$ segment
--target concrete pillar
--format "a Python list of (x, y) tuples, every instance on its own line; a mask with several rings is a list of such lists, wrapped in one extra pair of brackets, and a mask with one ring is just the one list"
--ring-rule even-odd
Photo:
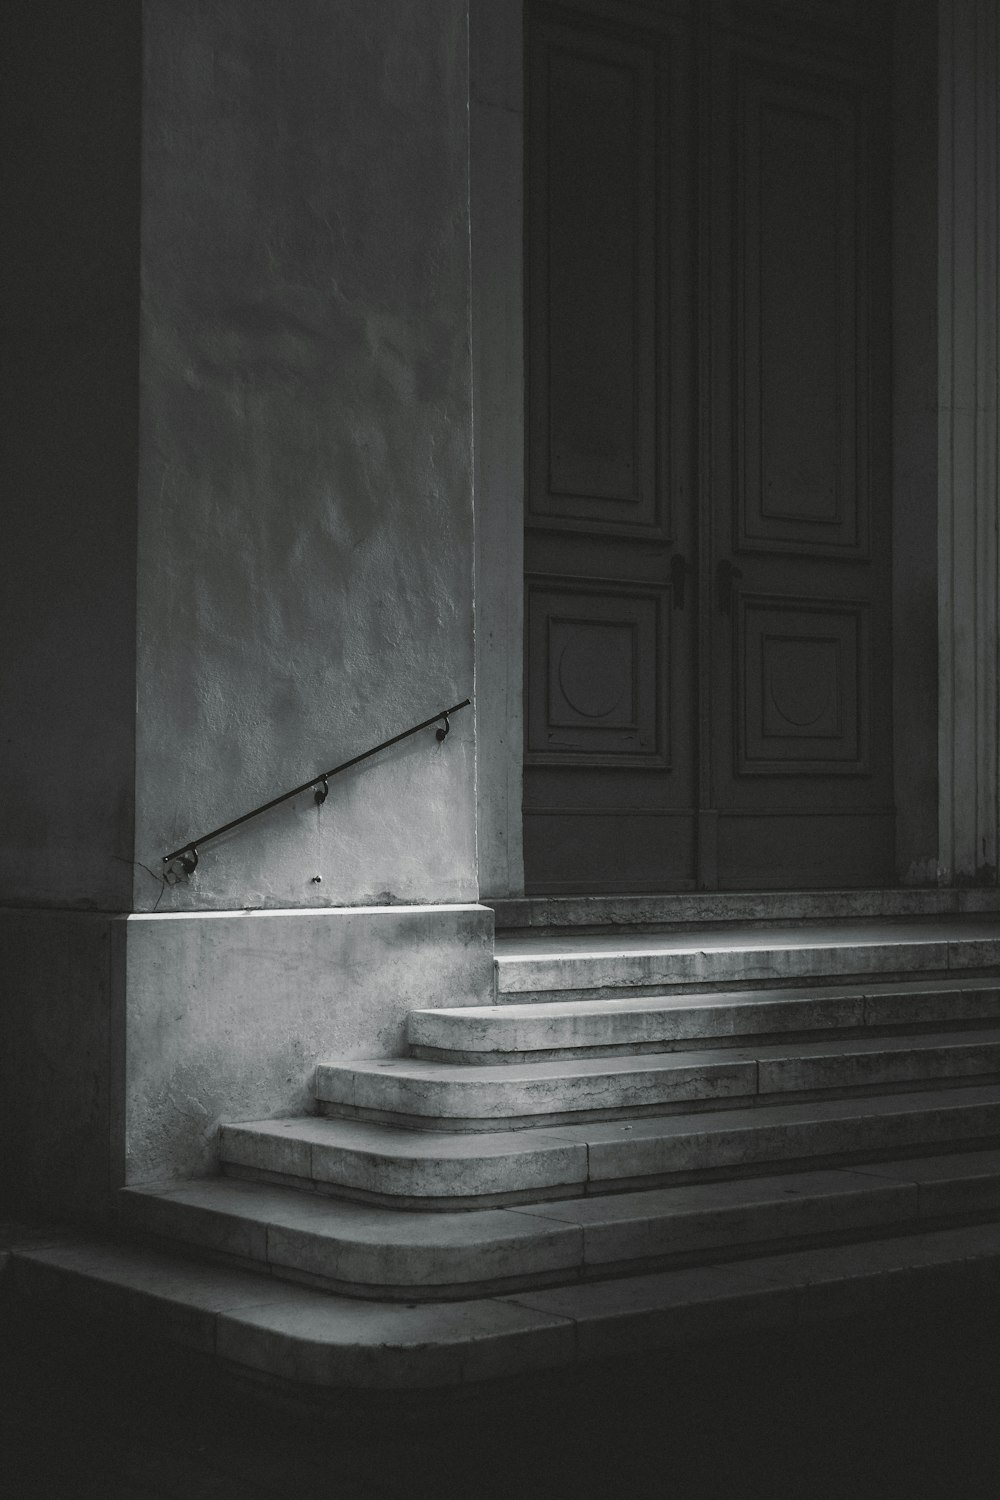
[(476, 655), (478, 862), (480, 891), (490, 897), (523, 894), (522, 812), (523, 714), (522, 700), (524, 419), (523, 316), (523, 127), (522, 0), (471, 0), (470, 15), (471, 224), (476, 556)]
[(998, 855), (1000, 604), (1000, 556), (998, 552), (998, 290), (998, 231), (1000, 95), (1000, 28), (995, 0), (942, 0), (940, 14), (939, 256), (939, 764), (940, 770), (939, 879), (942, 884), (997, 881)]
[(472, 413), (470, 332), (468, 15), (465, 0), (145, 0), (140, 8), (103, 0), (74, 10), (13, 0), (0, 17), (13, 80), (3, 103), (19, 148), (7, 202), (18, 230), (5, 249), (4, 372), (17, 393), (6, 477), (15, 505), (0, 557), (0, 608), (11, 659), (0, 672), (12, 733), (0, 739), (10, 832), (0, 848), (0, 1132), (24, 1147), (0, 1157), (1, 1186), (57, 1212), (107, 1216), (119, 1183), (212, 1170), (219, 1120), (303, 1111), (315, 1062), (326, 1053), (377, 1054), (400, 1048), (407, 1009), (487, 1000), (492, 992), (492, 913), (477, 904), (474, 717), (466, 708), (442, 744), (431, 729), (337, 779), (321, 808), (310, 791), (206, 847), (192, 876), (164, 884), (163, 854), (471, 694), (474, 687)]

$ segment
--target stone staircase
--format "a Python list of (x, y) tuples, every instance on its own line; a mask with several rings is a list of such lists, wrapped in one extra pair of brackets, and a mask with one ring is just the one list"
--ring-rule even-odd
[(532, 932), (525, 905), (497, 915), (521, 927), (497, 934), (495, 1005), (414, 1010), (408, 1020), (408, 1056), (370, 1061), (319, 1059), (315, 1073), (316, 1115), (223, 1126), (220, 1177), (123, 1191), (121, 1244), (50, 1246), (19, 1257), (25, 1290), (80, 1306), (90, 1299), (162, 1333), (271, 1376), (319, 1385), (396, 1387), (456, 1384), (756, 1328), (1000, 1284), (1000, 921), (994, 911), (912, 917), (896, 913), (779, 924), (765, 915), (728, 924), (659, 922), (621, 902), (588, 907), (584, 930), (549, 902), (550, 927)]

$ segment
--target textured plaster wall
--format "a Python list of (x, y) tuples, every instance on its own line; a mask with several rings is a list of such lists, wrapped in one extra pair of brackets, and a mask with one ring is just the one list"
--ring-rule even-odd
[[(460, 0), (299, 0), (291, 7), (264, 0), (147, 0), (144, 6), (143, 291), (138, 617), (137, 859), (155, 873), (165, 851), (472, 692), (473, 687), (471, 412), (469, 293), (467, 15)], [(443, 746), (428, 732), (336, 782), (322, 811), (307, 795), (205, 851), (195, 878), (166, 890), (145, 870), (136, 870), (136, 908), (161, 910), (475, 900), (474, 720), (466, 709)]]
[(121, 909), (130, 903), (131, 887), (134, 690), (135, 498), (138, 420), (140, 41), (137, 8), (106, 0), (72, 8), (34, 0), (5, 0), (0, 9), (0, 195), (5, 225), (0, 241), (0, 388), (2, 392), (0, 582), (0, 903)]
[(492, 998), (493, 916), (485, 907), (455, 905), (314, 911), (132, 916), (127, 921), (128, 1020), (125, 1052), (127, 1180), (133, 1182), (210, 1172), (216, 1165), (218, 1122), (307, 1113), (315, 1107), (310, 1086), (315, 1064), (326, 1056), (379, 1056), (401, 1052), (406, 1012), (421, 1005), (488, 1004)]

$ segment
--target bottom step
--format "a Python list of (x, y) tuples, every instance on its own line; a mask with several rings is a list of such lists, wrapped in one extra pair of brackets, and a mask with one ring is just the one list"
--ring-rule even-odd
[(406, 1389), (461, 1385), (544, 1369), (823, 1319), (928, 1304), (951, 1295), (996, 1297), (1000, 1289), (1000, 1222), (841, 1246), (805, 1250), (744, 1261), (460, 1302), (411, 1305), (354, 1300), (277, 1282), (265, 1276), (211, 1266), (115, 1244), (77, 1242), (14, 1251), (7, 1274), (19, 1294), (73, 1314), (112, 1318), (137, 1334), (168, 1339), (284, 1382), (316, 1387)]

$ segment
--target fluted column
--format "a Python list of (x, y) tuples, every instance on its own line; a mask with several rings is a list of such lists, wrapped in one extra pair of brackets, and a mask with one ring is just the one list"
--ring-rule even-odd
[(942, 883), (996, 881), (998, 861), (998, 802), (1000, 770), (998, 747), (1000, 604), (1000, 556), (998, 550), (998, 200), (1000, 185), (1000, 32), (996, 0), (940, 0), (939, 295), (939, 878)]

